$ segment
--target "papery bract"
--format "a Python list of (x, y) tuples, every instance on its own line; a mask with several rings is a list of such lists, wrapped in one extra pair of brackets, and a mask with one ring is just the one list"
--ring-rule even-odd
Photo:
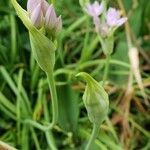
[(108, 95), (102, 86), (88, 74), (84, 72), (81, 72), (76, 75), (77, 77), (81, 77), (87, 83), (83, 97), (83, 100), (88, 113), (89, 120), (93, 123), (99, 125), (103, 122), (108, 114), (109, 106), (109, 100)]

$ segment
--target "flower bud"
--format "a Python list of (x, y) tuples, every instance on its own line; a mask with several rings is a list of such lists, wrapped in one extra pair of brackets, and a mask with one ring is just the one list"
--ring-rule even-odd
[(42, 6), (40, 2), (36, 7), (31, 14), (31, 21), (35, 27), (40, 28), (41, 28), (44, 23), (43, 15), (42, 11), (41, 7), (42, 9)]
[(38, 4), (42, 2), (42, 0), (28, 0), (27, 3), (27, 10), (29, 13), (30, 14), (31, 14)]
[(49, 35), (49, 33), (54, 36), (58, 36), (57, 35), (60, 31), (62, 27), (62, 21), (60, 16), (58, 17), (57, 17), (54, 9), (52, 5), (50, 5), (47, 10), (46, 14), (45, 15), (45, 27), (48, 33)]
[(104, 121), (108, 113), (109, 107), (109, 100), (108, 95), (102, 86), (88, 74), (84, 72), (80, 72), (82, 73), (77, 74), (77, 77), (80, 77), (87, 82), (87, 83), (83, 97), (83, 100), (88, 113), (88, 116), (91, 122), (99, 125), (100, 124)]

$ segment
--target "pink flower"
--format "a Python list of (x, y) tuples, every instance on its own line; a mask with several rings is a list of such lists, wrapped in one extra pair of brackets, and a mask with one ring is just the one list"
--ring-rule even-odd
[(41, 27), (45, 27), (46, 31), (50, 33), (47, 34), (50, 34), (57, 35), (60, 31), (62, 27), (62, 23), (61, 16), (57, 17), (54, 9), (52, 5), (49, 5), (47, 1), (45, 0), (28, 0), (27, 5), (27, 11), (29, 12), (29, 16), (34, 26), (40, 29)]
[(106, 15), (106, 22), (108, 26), (113, 27), (118, 27), (125, 23), (127, 21), (127, 17), (122, 17), (121, 19), (119, 12), (120, 11), (118, 11), (114, 8), (109, 8)]
[(92, 4), (90, 4), (90, 3), (86, 5), (85, 10), (87, 14), (93, 17), (98, 17), (103, 11), (103, 5), (102, 4), (98, 4), (100, 3), (96, 1)]
[(45, 28), (50, 31), (54, 30), (52, 31), (56, 33), (56, 34), (59, 33), (62, 27), (62, 23), (61, 16), (57, 17), (54, 9), (52, 5), (50, 5), (47, 10), (45, 16)]
[(27, 10), (29, 13), (30, 15), (32, 13), (36, 6), (40, 3), (42, 3), (42, 10), (44, 14), (44, 16), (49, 5), (47, 1), (45, 0), (28, 0), (27, 3)]
[(44, 20), (43, 16), (43, 12), (41, 10), (42, 5), (43, 4), (39, 3), (32, 12), (30, 17), (31, 21), (33, 24), (34, 25), (38, 28), (40, 28), (43, 24)]

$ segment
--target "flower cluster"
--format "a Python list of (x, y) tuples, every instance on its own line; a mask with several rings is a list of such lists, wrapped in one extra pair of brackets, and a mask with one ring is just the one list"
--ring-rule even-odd
[(114, 8), (109, 8), (105, 15), (105, 20), (102, 22), (100, 22), (99, 16), (103, 13), (104, 9), (104, 8), (103, 4), (101, 4), (96, 1), (92, 4), (88, 3), (89, 4), (86, 4), (84, 9), (87, 14), (91, 16), (92, 16), (96, 29), (97, 32), (101, 34), (101, 36), (105, 37), (109, 35), (112, 31), (116, 30), (119, 26), (123, 25), (127, 20), (127, 17), (120, 17), (120, 15), (119, 11), (118, 11)]
[(31, 21), (35, 27), (39, 29), (43, 27), (44, 27), (46, 31), (47, 31), (53, 35), (57, 35), (60, 31), (62, 27), (62, 23), (61, 16), (57, 17), (53, 6), (48, 4), (49, 3), (45, 0), (28, 0), (27, 5), (27, 10), (29, 14), (29, 16), (31, 20)]

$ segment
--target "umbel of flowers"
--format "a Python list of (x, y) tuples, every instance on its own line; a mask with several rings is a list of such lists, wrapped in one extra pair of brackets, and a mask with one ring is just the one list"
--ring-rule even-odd
[(43, 0), (28, 0), (27, 5), (27, 10), (29, 14), (29, 18), (30, 16), (31, 21), (36, 28), (41, 29), (39, 28), (44, 28), (49, 37), (51, 36), (56, 37), (61, 30), (62, 26), (62, 23), (61, 16), (57, 17), (53, 6), (52, 3), (50, 6), (47, 1)]
[[(120, 12), (114, 8), (110, 7), (106, 12), (104, 11), (105, 9), (104, 3), (100, 3), (96, 1), (92, 4), (88, 2), (85, 4), (83, 8), (86, 13), (93, 18), (93, 20), (95, 27), (97, 33), (98, 33), (101, 43), (103, 50), (106, 55), (108, 54), (110, 55), (112, 53), (113, 49), (114, 40), (113, 36), (116, 29), (122, 25), (127, 21), (127, 17), (122, 17), (120, 16)], [(98, 17), (101, 15), (103, 15), (103, 18)]]

